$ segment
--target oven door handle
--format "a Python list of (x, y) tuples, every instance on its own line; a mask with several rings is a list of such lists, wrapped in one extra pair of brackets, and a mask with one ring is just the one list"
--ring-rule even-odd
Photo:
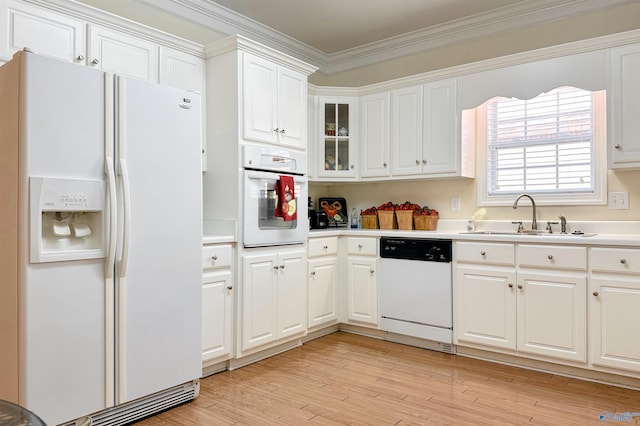
[(250, 179), (271, 179), (278, 180), (279, 176), (293, 176), (295, 183), (307, 183), (307, 177), (305, 176), (287, 173), (268, 172), (262, 171), (249, 170), (245, 170), (245, 176)]

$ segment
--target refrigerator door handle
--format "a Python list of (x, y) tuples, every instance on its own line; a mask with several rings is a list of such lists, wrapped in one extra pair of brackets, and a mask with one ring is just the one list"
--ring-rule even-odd
[(120, 157), (119, 161), (120, 165), (120, 171), (122, 178), (123, 192), (122, 190), (123, 198), (122, 202), (123, 206), (123, 225), (122, 246), (122, 250), (119, 273), (119, 277), (126, 277), (129, 247), (130, 227), (131, 222), (130, 199), (130, 189), (128, 172), (126, 159)]
[(105, 166), (107, 174), (108, 182), (109, 214), (109, 225), (108, 248), (108, 252), (107, 261), (105, 265), (105, 278), (109, 279), (113, 277), (116, 252), (117, 228), (117, 217), (116, 184), (116, 180), (112, 157), (106, 157)]

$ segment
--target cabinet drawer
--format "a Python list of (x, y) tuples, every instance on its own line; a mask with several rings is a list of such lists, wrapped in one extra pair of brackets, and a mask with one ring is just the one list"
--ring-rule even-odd
[(347, 248), (348, 254), (353, 255), (360, 255), (377, 256), (377, 238), (371, 237), (349, 237), (347, 240)]
[(456, 252), (455, 257), (458, 262), (468, 262), (472, 263), (511, 266), (515, 265), (515, 255), (514, 244), (506, 243), (467, 242), (458, 242), (456, 245)]
[(594, 271), (601, 271), (625, 273), (640, 273), (640, 249), (620, 248), (590, 248), (591, 269)]
[(518, 267), (525, 267), (561, 269), (586, 270), (586, 247), (557, 246), (545, 245), (518, 245), (517, 254), (518, 252)]
[(308, 257), (314, 257), (328, 255), (335, 255), (337, 252), (337, 244), (338, 240), (337, 237), (329, 237), (325, 238), (315, 238), (309, 239), (308, 246)]
[(202, 252), (202, 266), (203, 270), (215, 269), (220, 268), (230, 267), (232, 262), (232, 256), (233, 250), (231, 245), (213, 245), (209, 246), (204, 246)]

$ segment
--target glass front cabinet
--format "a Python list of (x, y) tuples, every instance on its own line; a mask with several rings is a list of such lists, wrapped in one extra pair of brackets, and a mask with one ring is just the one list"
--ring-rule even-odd
[(320, 97), (318, 104), (319, 117), (318, 121), (321, 134), (319, 135), (318, 172), (318, 177), (341, 177), (355, 177), (357, 172), (356, 155), (356, 123), (355, 98), (341, 97)]

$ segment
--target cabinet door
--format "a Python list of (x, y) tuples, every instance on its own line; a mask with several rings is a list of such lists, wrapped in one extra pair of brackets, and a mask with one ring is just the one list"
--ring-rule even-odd
[(424, 107), (423, 132), (423, 146), (421, 162), (423, 163), (423, 172), (427, 174), (454, 173), (458, 171), (458, 140), (455, 80), (445, 80), (423, 85)]
[(640, 132), (640, 87), (640, 44), (634, 44), (611, 49), (611, 64), (609, 85), (611, 89), (607, 91), (607, 108), (608, 118), (609, 168), (640, 168), (640, 141), (637, 136)]
[(377, 263), (375, 259), (369, 258), (348, 257), (348, 275), (347, 316), (348, 320), (378, 326), (378, 309), (377, 270)]
[(586, 276), (558, 274), (549, 275), (525, 273), (519, 272), (517, 290), (518, 341), (517, 346), (518, 351), (548, 356), (575, 361), (586, 362)]
[(159, 83), (183, 89), (194, 90), (200, 92), (204, 92), (204, 63), (203, 59), (162, 45), (159, 49), (160, 55)]
[(243, 57), (243, 138), (275, 144), (278, 140), (277, 123), (277, 88), (278, 70), (276, 65), (271, 62), (244, 52)]
[(355, 102), (352, 98), (322, 97), (318, 99), (318, 144), (318, 176), (323, 177), (330, 177), (351, 178), (356, 176), (356, 135)]
[(230, 271), (206, 274), (203, 276), (202, 299), (202, 357), (203, 363), (216, 359), (221, 360), (227, 359), (231, 355), (232, 333), (232, 276)]
[(0, 7), (0, 20), (3, 24), (0, 34), (0, 59), (9, 60), (15, 52), (27, 47), (37, 53), (50, 56), (70, 62), (85, 63), (85, 22), (19, 1), (8, 0), (1, 2)]
[(602, 278), (592, 279), (589, 300), (591, 348), (590, 358), (594, 366), (602, 366), (631, 371), (640, 372), (640, 302), (640, 281), (636, 278), (612, 277), (606, 279)]
[(89, 29), (89, 38), (88, 65), (110, 72), (137, 78), (153, 82), (158, 82), (159, 66), (159, 46), (154, 43), (116, 31), (90, 24)]
[(280, 144), (302, 149), (306, 149), (307, 117), (307, 78), (302, 74), (282, 67), (278, 67), (278, 78), (277, 117), (278, 139)]
[(277, 340), (277, 328), (277, 272), (279, 268), (277, 261), (277, 255), (271, 255), (243, 256), (243, 272), (241, 310), (242, 325), (241, 330), (241, 345), (243, 351)]
[(311, 328), (322, 325), (337, 322), (338, 318), (337, 289), (337, 257), (333, 256), (331, 257), (309, 260), (308, 264), (309, 268), (308, 295), (308, 328)]
[(280, 339), (306, 332), (307, 304), (306, 259), (306, 252), (293, 252), (291, 253), (283, 253), (278, 256), (278, 271), (277, 320), (278, 338)]
[(423, 153), (422, 152), (423, 138), (422, 85), (395, 90), (391, 93), (392, 105), (391, 119), (392, 127), (392, 139), (393, 153), (391, 174), (396, 175), (407, 175), (418, 174), (422, 172)]
[(458, 266), (456, 273), (455, 321), (454, 330), (457, 342), (469, 342), (506, 349), (516, 350), (516, 296), (515, 289), (516, 275), (514, 269), (500, 269), (496, 268), (478, 269), (465, 268)]
[(363, 177), (374, 177), (389, 176), (390, 171), (389, 164), (390, 116), (389, 108), (390, 100), (390, 96), (389, 92), (379, 94), (371, 95), (361, 97), (361, 134), (360, 143), (363, 163), (361, 168)]

